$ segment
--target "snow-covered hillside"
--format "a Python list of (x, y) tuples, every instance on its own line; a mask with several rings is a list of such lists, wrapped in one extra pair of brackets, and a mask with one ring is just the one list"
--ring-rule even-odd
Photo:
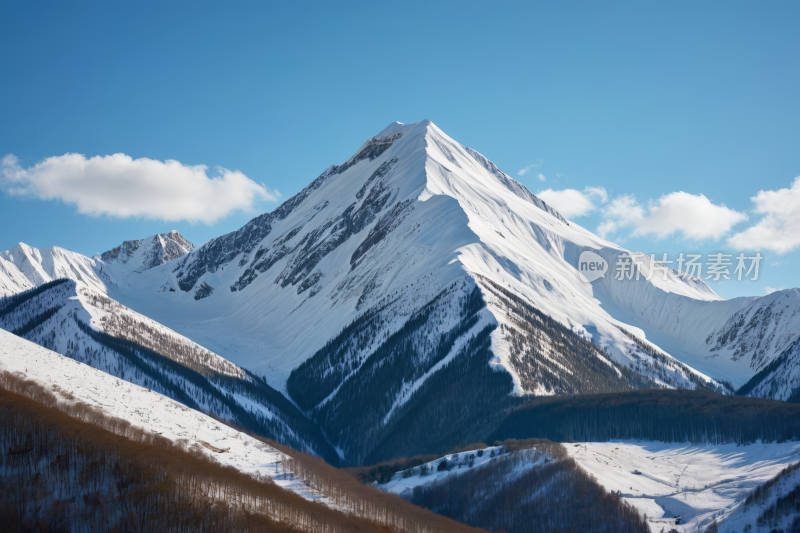
[(22, 293), (9, 302), (0, 301), (0, 328), (26, 338), (44, 347), (134, 384), (154, 390), (188, 406), (232, 422), (249, 431), (324, 457), (334, 463), (337, 457), (315, 425), (278, 392), (270, 387), (260, 378), (158, 323), (131, 310), (81, 282), (62, 280)]
[(0, 370), (16, 373), (25, 379), (30, 379), (61, 396), (62, 401), (83, 402), (102, 411), (105, 415), (129, 421), (133, 425), (174, 441), (184, 440), (202, 445), (202, 451), (215, 460), (247, 473), (269, 477), (277, 484), (306, 498), (326, 502), (323, 498), (313, 492), (299, 479), (281, 472), (281, 462), (287, 458), (283, 453), (264, 443), (229, 427), (206, 415), (147, 388), (128, 382), (54, 352), (0, 329)]
[[(621, 283), (602, 279), (594, 284), (595, 296), (610, 315), (629, 325), (632, 331), (637, 331), (661, 349), (693, 368), (717, 379), (730, 382), (734, 389), (739, 389), (760, 372), (773, 374), (760, 380), (758, 390), (753, 383), (746, 392), (754, 395), (785, 400), (800, 387), (800, 360), (796, 345), (800, 337), (800, 289), (781, 290), (762, 297), (737, 298), (730, 300), (704, 300), (686, 297), (675, 292), (664, 292), (644, 280)], [(780, 371), (775, 375), (776, 366), (769, 371), (770, 364), (780, 358)], [(649, 258), (644, 256), (640, 259), (644, 265), (642, 271), (647, 275)]]
[[(674, 528), (681, 532), (703, 531), (715, 520), (721, 524), (738, 510), (751, 492), (778, 474), (786, 467), (800, 461), (800, 443), (759, 443), (741, 446), (733, 444), (723, 445), (698, 445), (637, 441), (586, 443), (565, 445), (570, 455), (608, 490), (621, 493), (622, 497), (649, 518), (649, 524), (653, 533)], [(679, 516), (681, 524), (675, 524)]]
[(124, 241), (120, 246), (100, 254), (99, 258), (103, 263), (122, 265), (136, 272), (140, 272), (172, 261), (185, 255), (194, 249), (194, 245), (188, 241), (178, 232), (174, 230), (168, 233), (153, 235), (145, 239)]
[(630, 505), (615, 494), (610, 494), (601, 487), (596, 480), (571, 459), (561, 444), (538, 441), (508, 441), (503, 444), (450, 454), (424, 464), (397, 472), (389, 479), (384, 478), (374, 485), (383, 490), (397, 494), (413, 503), (468, 524), (489, 531), (529, 532), (534, 531), (619, 531), (646, 533), (650, 530), (641, 515)]
[(800, 499), (798, 495), (800, 491), (800, 461), (787, 467), (777, 475), (748, 495), (744, 502), (740, 503), (736, 510), (720, 523), (718, 529), (719, 533), (756, 533), (760, 531), (777, 531), (794, 532), (800, 530)]
[[(491, 465), (499, 461), (508, 459), (506, 446), (491, 446), (485, 448), (450, 454), (441, 458), (423, 464), (419, 466), (397, 472), (388, 483), (375, 484), (379, 489), (409, 498), (415, 488), (441, 482), (445, 480), (476, 469)], [(511, 469), (503, 483), (511, 483), (526, 471), (548, 463), (553, 460), (546, 453), (540, 452), (533, 448), (514, 452), (516, 468)]]

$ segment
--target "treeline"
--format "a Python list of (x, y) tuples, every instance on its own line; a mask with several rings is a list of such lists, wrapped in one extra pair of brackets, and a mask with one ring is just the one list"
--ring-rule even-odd
[(500, 440), (511, 438), (544, 438), (560, 442), (576, 442), (636, 439), (673, 442), (709, 443), (713, 444), (730, 443), (748, 444), (756, 441), (777, 442), (800, 440), (800, 405), (772, 400), (724, 395), (708, 391), (670, 390), (643, 390), (623, 393), (576, 396), (535, 400), (507, 415), (490, 438)]
[[(800, 353), (800, 339), (797, 339), (791, 344), (778, 356), (755, 375), (736, 391), (737, 395), (745, 396), (752, 393), (769, 377), (780, 369), (792, 368), (791, 361), (795, 358), (795, 365)], [(795, 403), (800, 402), (800, 386), (789, 395), (787, 401)], [(775, 393), (777, 384), (773, 382), (772, 386), (773, 390), (769, 392)]]
[(491, 347), (491, 336), (494, 326), (488, 326), (465, 342), (459, 353), (445, 365), (425, 380), (398, 411), (396, 416), (370, 454), (360, 464), (370, 464), (396, 457), (433, 453), (444, 453), (458, 446), (481, 440), (498, 425), (505, 411), (522, 403), (522, 399), (510, 394), (513, 388), (511, 376), (505, 372), (495, 371), (490, 363), (494, 356)]
[[(208, 378), (199, 372), (155, 351), (120, 337), (114, 337), (104, 332), (95, 330), (73, 315), (73, 319), (81, 331), (99, 345), (117, 354), (133, 367), (147, 377), (146, 385), (194, 409), (212, 413), (227, 420), (240, 429), (286, 443), (297, 449), (308, 447), (329, 461), (338, 463), (338, 455), (322, 436), (321, 431), (292, 406), (295, 412), (292, 421), (307, 420), (303, 423), (289, 429), (279, 416), (275, 417), (253, 410), (247, 410), (231, 394), (214, 386)], [(252, 393), (255, 389), (270, 387), (262, 380), (257, 380), (246, 389)], [(231, 384), (232, 380), (220, 375), (216, 380), (221, 384)], [(285, 401), (283, 407), (287, 407), (291, 402)], [(265, 391), (265, 396), (272, 391)]]
[[(307, 446), (297, 442), (292, 442), (293, 446), (300, 449), (307, 447), (334, 464), (338, 464), (338, 457), (333, 449), (326, 441), (320, 429), (281, 393), (272, 387), (262, 378), (246, 370), (239, 367), (204, 348), (120, 311), (122, 306), (116, 302), (100, 295), (91, 295), (90, 304), (113, 312), (103, 317), (103, 326), (108, 334), (147, 348), (188, 368), (204, 376), (226, 394), (238, 394), (279, 412), (279, 417), (306, 442)], [(280, 440), (279, 436), (266, 433), (267, 437)], [(246, 428), (254, 432), (254, 428)]]
[[(664, 369), (668, 368), (681, 374), (698, 389), (704, 389), (713, 390), (717, 392), (734, 392), (732, 385), (728, 382), (723, 380), (718, 381), (719, 385), (707, 382), (685, 365), (653, 346), (646, 343), (641, 339), (624, 328), (616, 324), (617, 329), (633, 341), (640, 351), (648, 355), (653, 360), (649, 362), (644, 361), (644, 365), (648, 370), (657, 374), (660, 380), (678, 388), (682, 388), (680, 383), (670, 379), (668, 375), (664, 373)], [(637, 365), (641, 366), (642, 362), (641, 357), (637, 357)]]
[(54, 395), (35, 383), (3, 371), (0, 375), (0, 521), (6, 531), (87, 531), (178, 532), (318, 531), (323, 533), (408, 531), (415, 532), (473, 531), (472, 529), (414, 506), (390, 495), (370, 496), (370, 489), (318, 459), (304, 456), (281, 466), (287, 474), (298, 472), (317, 490), (350, 511), (348, 515), (275, 486), (268, 477), (255, 478), (206, 458), (199, 445), (173, 441), (147, 433), (124, 420), (109, 417), (83, 403), (60, 404)]
[(366, 518), (377, 523), (391, 531), (437, 531), (458, 533), (476, 531), (473, 527), (456, 522), (444, 516), (416, 506), (393, 494), (363, 484), (343, 471), (335, 468), (318, 458), (278, 446), (290, 459), (282, 461), (282, 466), (285, 470), (299, 477), (314, 491), (326, 497), (331, 504), (348, 513)]
[(95, 293), (85, 294), (89, 304), (109, 313), (102, 317), (103, 329), (110, 335), (124, 339), (157, 352), (197, 372), (207, 376), (222, 374), (243, 377), (244, 371), (232, 363), (196, 344), (172, 334), (165, 327), (161, 329), (127, 314), (121, 304), (109, 298)]
[[(583, 394), (625, 391), (640, 388), (650, 388), (655, 385), (652, 381), (615, 362), (605, 353), (592, 343), (537, 309), (522, 298), (486, 277), (479, 276), (481, 283), (493, 296), (508, 315), (510, 324), (501, 326), (501, 332), (509, 345), (509, 361), (519, 377), (524, 391), (544, 390), (554, 394)], [(663, 380), (670, 380), (665, 374)]]
[(61, 278), (45, 283), (41, 285), (14, 295), (0, 297), (0, 319), (4, 318), (20, 306), (36, 296), (56, 286), (71, 281), (65, 278)]
[(248, 398), (256, 403), (273, 407), (279, 417), (295, 436), (287, 433), (275, 435), (279, 438), (266, 434), (265, 436), (291, 446), (295, 449), (309, 451), (321, 457), (333, 465), (338, 465), (340, 461), (339, 456), (326, 439), (319, 426), (304, 414), (280, 392), (269, 385), (262, 377), (245, 370), (247, 378), (241, 379), (228, 376), (218, 376), (209, 380), (214, 384), (229, 395), (236, 394)]
[[(753, 530), (753, 525), (757, 526), (755, 531), (767, 530), (772, 531), (788, 531), (793, 532), (800, 531), (800, 484), (797, 480), (797, 472), (800, 468), (800, 461), (784, 468), (779, 474), (768, 481), (760, 485), (747, 496), (740, 513), (752, 516), (752, 508), (757, 507), (760, 512), (755, 517), (754, 522), (743, 526), (745, 532)], [(779, 486), (781, 489), (780, 496), (775, 497), (773, 493)], [(716, 529), (708, 528), (706, 533), (716, 533)], [(790, 525), (788, 529), (784, 530), (782, 526)]]
[[(392, 480), (395, 473), (411, 469), (430, 462), (442, 457), (442, 454), (429, 454), (427, 455), (418, 455), (408, 458), (401, 457), (371, 465), (345, 468), (343, 470), (363, 483), (370, 484), (376, 483), (385, 484)], [(496, 442), (495, 445), (502, 445), (507, 452), (512, 452), (532, 447), (534, 440), (537, 444), (540, 439), (533, 439), (518, 441), (513, 438), (502, 443)], [(450, 452), (444, 455), (460, 457), (462, 453), (482, 450), (488, 447), (485, 443), (474, 443), (464, 446), (457, 446)]]
[[(608, 493), (588, 474), (571, 459), (560, 444), (536, 439), (501, 442), (500, 455), (478, 467), (460, 469), (456, 475), (449, 475), (440, 480), (418, 486), (403, 495), (411, 502), (462, 522), (492, 531), (506, 531), (511, 533), (597, 531), (628, 533), (648, 533), (648, 526), (635, 509), (613, 493)], [(448, 461), (446, 456), (439, 465), (439, 469)]]
[[(282, 394), (268, 385), (266, 381), (165, 328), (141, 319), (114, 300), (86, 289), (80, 289), (80, 296), (87, 305), (102, 310), (102, 332), (79, 320), (73, 313), (59, 312), (69, 298), (77, 294), (75, 282), (51, 283), (47, 289), (27, 291), (25, 298), (14, 298), (14, 305), (0, 322), (0, 326), (47, 348), (131, 382), (153, 389), (191, 407), (225, 419), (241, 428), (317, 454), (338, 465), (338, 456), (318, 427)], [(235, 394), (243, 396), (262, 406), (258, 409), (243, 405)], [(80, 330), (76, 335), (73, 324)]]
[(13, 334), (21, 337), (29, 333), (55, 315), (64, 305), (58, 305), (45, 310), (41, 313), (28, 321), (22, 326), (17, 328), (12, 331)]
[(437, 459), (441, 455), (418, 455), (410, 458), (398, 458), (388, 461), (384, 461), (373, 465), (356, 467), (352, 467), (344, 469), (347, 473), (354, 477), (363, 483), (368, 484), (377, 483), (381, 484), (388, 483), (397, 472), (419, 466)]
[(22, 300), (17, 300), (15, 305), (9, 307), (0, 319), (0, 328), (18, 335), (18, 336), (27, 335), (49, 320), (47, 310), (51, 318), (65, 305), (69, 302), (69, 298), (75, 295), (76, 282), (70, 281), (56, 284), (48, 289), (31, 294)]

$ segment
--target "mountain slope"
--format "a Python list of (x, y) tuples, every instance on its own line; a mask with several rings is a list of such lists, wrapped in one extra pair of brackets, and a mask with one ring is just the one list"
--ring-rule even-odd
[(211, 352), (169, 329), (127, 308), (80, 282), (65, 279), (52, 282), (0, 302), (0, 327), (65, 356), (132, 383), (152, 389), (197, 410), (212, 414), (254, 433), (288, 445), (320, 455), (330, 462), (336, 463), (338, 458), (317, 427), (280, 393), (270, 387), (260, 378)]
[[(147, 388), (125, 381), (75, 360), (61, 355), (0, 329), (0, 370), (34, 382), (53, 391), (63, 401), (84, 403), (91, 407), (99, 409), (107, 416), (128, 421), (131, 425), (174, 441), (185, 439), (191, 442), (209, 444), (199, 449), (201, 453), (244, 472), (273, 477), (285, 455), (276, 449), (220, 423), (208, 416)], [(276, 483), (309, 499), (316, 498), (300, 480), (277, 478)], [(226, 449), (226, 453), (213, 452), (215, 448)]]
[(399, 471), (377, 488), (398, 494), (416, 504), (471, 525), (482, 527), (490, 531), (507, 531), (511, 533), (530, 533), (544, 531), (606, 531), (647, 533), (650, 529), (636, 510), (616, 494), (604, 491), (599, 482), (582, 469), (571, 459), (562, 445), (546, 441), (511, 441), (491, 447), (482, 447), (448, 455), (412, 468)]
[[(119, 299), (158, 315), (160, 306), (179, 308), (194, 321), (213, 328), (205, 337), (223, 350), (228, 339), (232, 349), (238, 342), (223, 337), (228, 329), (261, 345), (255, 354), (237, 356), (239, 363), (268, 372), (280, 385), (295, 367), (369, 309), (382, 306), (394, 314), (386, 328), (388, 335), (458, 278), (472, 284), (478, 274), (517, 293), (536, 307), (585, 338), (593, 337), (583, 325), (592, 325), (615, 361), (627, 366), (637, 361), (635, 344), (593, 300), (590, 286), (580, 286), (572, 261), (581, 246), (618, 248), (569, 223), (530, 192), (501, 172), (481, 155), (452, 141), (429, 121), (410, 125), (394, 124), (368, 142), (346, 163), (329, 168), (307, 188), (273, 212), (256, 218), (240, 230), (207, 243), (178, 261), (176, 269), (153, 269), (140, 278), (140, 287), (160, 285), (166, 280), (187, 294), (168, 294), (162, 300), (122, 293)], [(684, 292), (701, 298), (716, 297), (701, 283), (702, 289), (673, 277)], [(548, 393), (533, 382), (523, 384), (512, 370), (516, 393)], [(493, 349), (503, 367), (510, 369), (499, 334), (494, 333)], [(684, 369), (669, 378), (676, 383), (691, 382)], [(502, 309), (491, 309), (496, 321)], [(199, 296), (199, 305), (186, 306)]]
[[(570, 456), (608, 490), (619, 494), (643, 515), (647, 514), (651, 532), (674, 529), (682, 533), (705, 531), (714, 521), (726, 523), (729, 516), (741, 514), (742, 502), (755, 491), (764, 492), (772, 478), (800, 458), (800, 442), (739, 445), (704, 445), (670, 444), (648, 441), (616, 441), (604, 443), (589, 442), (564, 446)], [(731, 528), (727, 531), (743, 532), (748, 530)]]
[(640, 330), (651, 342), (689, 366), (730, 384), (737, 390), (754, 376), (770, 367), (777, 359), (782, 358), (780, 375), (767, 376), (760, 390), (749, 389), (755, 395), (785, 400), (800, 389), (800, 358), (793, 347), (800, 339), (800, 289), (781, 290), (763, 297), (736, 298), (731, 300), (688, 298), (678, 293), (660, 291), (657, 286), (644, 280), (651, 267), (651, 259), (640, 255), (642, 279), (616, 283), (612, 280), (601, 279), (594, 283), (594, 295), (610, 315)]

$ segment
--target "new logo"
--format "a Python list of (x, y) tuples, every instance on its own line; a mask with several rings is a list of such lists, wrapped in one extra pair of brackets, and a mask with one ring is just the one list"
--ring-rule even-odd
[(579, 258), (578, 267), (579, 274), (584, 282), (591, 282), (605, 276), (605, 274), (608, 270), (608, 264), (602, 257), (595, 253), (590, 251), (583, 251)]

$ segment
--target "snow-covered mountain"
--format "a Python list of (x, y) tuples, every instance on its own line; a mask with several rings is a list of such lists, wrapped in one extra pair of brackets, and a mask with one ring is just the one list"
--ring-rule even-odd
[[(663, 267), (642, 254), (630, 252), (570, 222), (479, 153), (456, 142), (429, 121), (410, 124), (394, 123), (362, 145), (347, 162), (329, 167), (305, 189), (272, 212), (258, 216), (237, 231), (215, 239), (170, 262), (145, 268), (145, 250), (162, 249), (151, 238), (123, 248), (106, 261), (82, 258), (99, 282), (91, 285), (115, 301), (159, 323), (265, 379), (315, 419), (348, 462), (357, 463), (391, 456), (450, 449), (455, 443), (479, 440), (503, 410), (533, 395), (607, 392), (649, 387), (707, 388), (731, 393), (735, 390), (784, 399), (800, 388), (799, 291), (780, 291), (767, 297), (721, 300), (702, 280)], [(633, 279), (619, 280), (611, 273), (589, 284), (577, 273), (578, 261), (583, 251), (594, 251), (612, 266), (625, 256), (635, 260)], [(9, 286), (20, 286), (23, 270), (2, 264)]]
[(109, 264), (125, 265), (128, 269), (139, 272), (170, 262), (183, 256), (193, 250), (195, 246), (186, 240), (178, 231), (174, 230), (168, 233), (157, 234), (144, 239), (124, 241), (121, 245), (103, 253), (98, 258), (103, 262)]
[(698, 299), (673, 290), (660, 290), (658, 275), (650, 282), (643, 280), (651, 267), (649, 257), (640, 254), (643, 276), (639, 281), (632, 280), (621, 283), (602, 278), (594, 283), (594, 295), (610, 315), (638, 330), (651, 342), (692, 368), (730, 384), (741, 393), (784, 400), (800, 392), (800, 289), (781, 290), (766, 296), (737, 298), (730, 300), (716, 298)]
[(18, 245), (6, 251), (0, 252), (0, 297), (18, 293), (57, 279), (66, 278), (82, 282), (91, 287), (105, 292), (108, 286), (113, 285), (114, 281), (100, 262), (80, 254), (56, 247), (35, 248), (20, 242)]
[(82, 282), (95, 289), (105, 293), (108, 288), (117, 284), (116, 278), (105, 265), (113, 265), (122, 272), (133, 271), (138, 272), (168, 263), (185, 255), (194, 249), (194, 245), (176, 231), (168, 233), (153, 235), (144, 239), (123, 242), (120, 246), (91, 258), (56, 246), (52, 247), (37, 248), (21, 243), (9, 250), (0, 252), (0, 297), (18, 293), (54, 280), (64, 278)]
[[(610, 255), (626, 252), (569, 222), (478, 153), (455, 142), (429, 121), (408, 125), (395, 123), (365, 143), (346, 163), (330, 167), (309, 186), (273, 212), (259, 216), (238, 231), (210, 241), (171, 265), (153, 268), (111, 290), (125, 304), (163, 322), (243, 366), (267, 375), (272, 385), (286, 390), (302, 409), (313, 414), (336, 444), (361, 461), (372, 446), (397, 442), (393, 431), (423, 431), (425, 416), (435, 417), (433, 405), (459, 407), (455, 391), (466, 386), (486, 390), (464, 414), (452, 420), (451, 432), (477, 418), (482, 423), (506, 402), (525, 395), (600, 392), (654, 386), (723, 388), (719, 382), (688, 367), (647, 342), (640, 329), (609, 315), (575, 269), (582, 250), (597, 250)], [(699, 301), (719, 299), (704, 283), (673, 272), (654, 289)], [(426, 414), (409, 430), (407, 417), (421, 408)], [(174, 290), (156, 293), (164, 285)]]

